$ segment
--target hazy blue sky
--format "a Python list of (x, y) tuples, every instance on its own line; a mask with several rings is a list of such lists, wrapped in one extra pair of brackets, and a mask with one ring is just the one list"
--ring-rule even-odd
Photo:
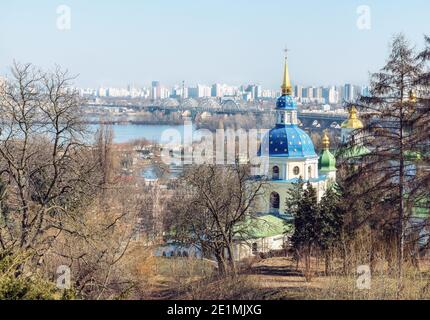
[[(430, 0), (391, 1), (387, 0), (300, 0), (294, 1), (282, 0), (127, 0), (38, 0), (0, 0), (0, 73), (4, 74), (14, 59), (23, 62), (32, 62), (42, 67), (49, 67), (57, 63), (80, 75), (77, 85), (86, 86), (124, 86), (129, 83), (148, 85), (152, 79), (170, 85), (185, 80), (188, 84), (221, 82), (230, 84), (259, 83), (266, 87), (278, 88), (281, 77), (283, 50), (286, 44), (291, 49), (290, 56), (291, 77), (295, 83), (308, 84), (334, 84), (347, 82), (364, 83), (368, 81), (368, 72), (377, 70), (384, 62), (388, 52), (388, 44), (395, 33), (404, 32), (413, 43), (422, 46), (424, 33), (430, 33)], [(63, 4), (71, 7), (71, 31), (61, 31), (57, 29), (57, 7)], [(372, 30), (358, 30), (357, 25), (357, 9), (358, 5), (367, 5), (371, 7)]]

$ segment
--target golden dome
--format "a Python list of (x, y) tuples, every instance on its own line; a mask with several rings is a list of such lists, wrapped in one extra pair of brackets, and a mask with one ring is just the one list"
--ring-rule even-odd
[(343, 122), (341, 127), (345, 129), (362, 129), (364, 126), (362, 122), (358, 117), (358, 112), (355, 106), (352, 106), (351, 110), (349, 112), (349, 119), (344, 122)]
[(326, 130), (325, 132), (324, 130), (324, 135), (322, 140), (323, 148), (325, 149), (329, 149), (330, 145), (330, 140), (328, 135)]

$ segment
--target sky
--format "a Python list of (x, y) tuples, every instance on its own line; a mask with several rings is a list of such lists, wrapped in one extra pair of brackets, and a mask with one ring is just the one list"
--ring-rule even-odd
[[(395, 34), (403, 32), (413, 45), (422, 46), (424, 33), (430, 34), (430, 0), (391, 1), (387, 0), (295, 0), (103, 0), (0, 0), (0, 74), (7, 74), (13, 61), (30, 62), (42, 68), (51, 68), (57, 65), (69, 69), (71, 73), (79, 75), (75, 83), (80, 87), (123, 86), (130, 84), (147, 87), (153, 79), (168, 86), (181, 83), (184, 79), (187, 85), (222, 83), (237, 85), (248, 83), (258, 83), (267, 88), (278, 89), (281, 81), (285, 46), (289, 48), (290, 75), (294, 84), (311, 85), (323, 85), (347, 83), (366, 84), (369, 78), (369, 72), (375, 72), (382, 67), (389, 52), (389, 44)], [(66, 5), (70, 10), (70, 20), (61, 10), (57, 12), (60, 5)], [(364, 5), (368, 7), (363, 11), (359, 8)]]

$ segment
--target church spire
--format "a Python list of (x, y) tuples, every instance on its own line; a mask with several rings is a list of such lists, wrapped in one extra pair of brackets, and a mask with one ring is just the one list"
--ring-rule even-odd
[(323, 146), (324, 150), (329, 150), (330, 146), (330, 141), (329, 137), (327, 133), (327, 130), (324, 130), (324, 135), (322, 141)]
[(357, 108), (354, 106), (353, 105), (349, 111), (349, 116), (347, 120), (343, 122), (342, 126), (340, 126), (344, 129), (361, 129), (364, 127), (362, 121), (359, 119), (358, 114)]
[(288, 64), (288, 59), (287, 55), (288, 53), (288, 49), (285, 49), (285, 59), (284, 74), (282, 86), (282, 95), (287, 95), (291, 96), (292, 94), (292, 88), (289, 75)]
[(336, 167), (336, 159), (334, 155), (330, 152), (330, 139), (327, 130), (324, 130), (324, 133), (322, 141), (323, 146), (323, 150), (319, 158), (319, 170), (323, 173), (328, 174), (332, 180), (334, 180), (336, 176), (335, 177)]

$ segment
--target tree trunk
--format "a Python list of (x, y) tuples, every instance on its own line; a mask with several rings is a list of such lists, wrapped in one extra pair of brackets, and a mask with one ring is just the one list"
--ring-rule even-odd
[(342, 246), (342, 250), (343, 268), (343, 274), (346, 275), (347, 275), (348, 271), (348, 263), (347, 259), (348, 253), (347, 246), (345, 242), (346, 241), (343, 241)]
[(370, 242), (371, 240), (370, 247), (369, 259), (370, 261), (370, 268), (371, 274), (374, 274), (375, 272), (375, 265), (376, 261), (375, 256), (375, 251), (376, 251), (374, 238), (373, 235), (373, 230), (371, 230), (371, 237)]
[[(399, 299), (402, 288), (402, 281), (403, 273), (402, 266), (404, 259), (404, 228), (403, 224), (404, 218), (404, 179), (405, 175), (404, 168), (404, 147), (403, 149), (404, 137), (403, 127), (404, 123), (403, 106), (403, 100), (400, 105), (400, 137), (399, 141), (400, 147), (400, 159), (399, 182), (399, 193), (400, 199), (398, 215), (398, 223), (397, 230), (398, 234), (397, 249), (397, 290), (396, 297)], [(401, 92), (403, 97), (403, 87)]]
[(325, 255), (325, 275), (328, 276), (330, 275), (332, 270), (331, 265), (331, 254), (330, 250), (326, 250)]
[(227, 266), (224, 258), (222, 253), (217, 253), (216, 252), (215, 257), (217, 261), (218, 267), (218, 274), (221, 276), (225, 276), (227, 273)]
[(300, 270), (299, 269), (299, 266), (301, 258), (301, 254), (300, 254), (299, 250), (296, 249), (294, 254), (294, 258), (296, 262), (296, 271)]
[(305, 252), (305, 278), (307, 282), (310, 282), (312, 280), (311, 269), (311, 262), (312, 246), (309, 244), (306, 249)]
[(230, 271), (234, 274), (238, 273), (237, 272), (236, 262), (235, 262), (233, 249), (232, 248), (232, 244), (230, 243), (231, 244), (227, 244), (226, 248), (227, 246), (228, 261), (230, 269)]

